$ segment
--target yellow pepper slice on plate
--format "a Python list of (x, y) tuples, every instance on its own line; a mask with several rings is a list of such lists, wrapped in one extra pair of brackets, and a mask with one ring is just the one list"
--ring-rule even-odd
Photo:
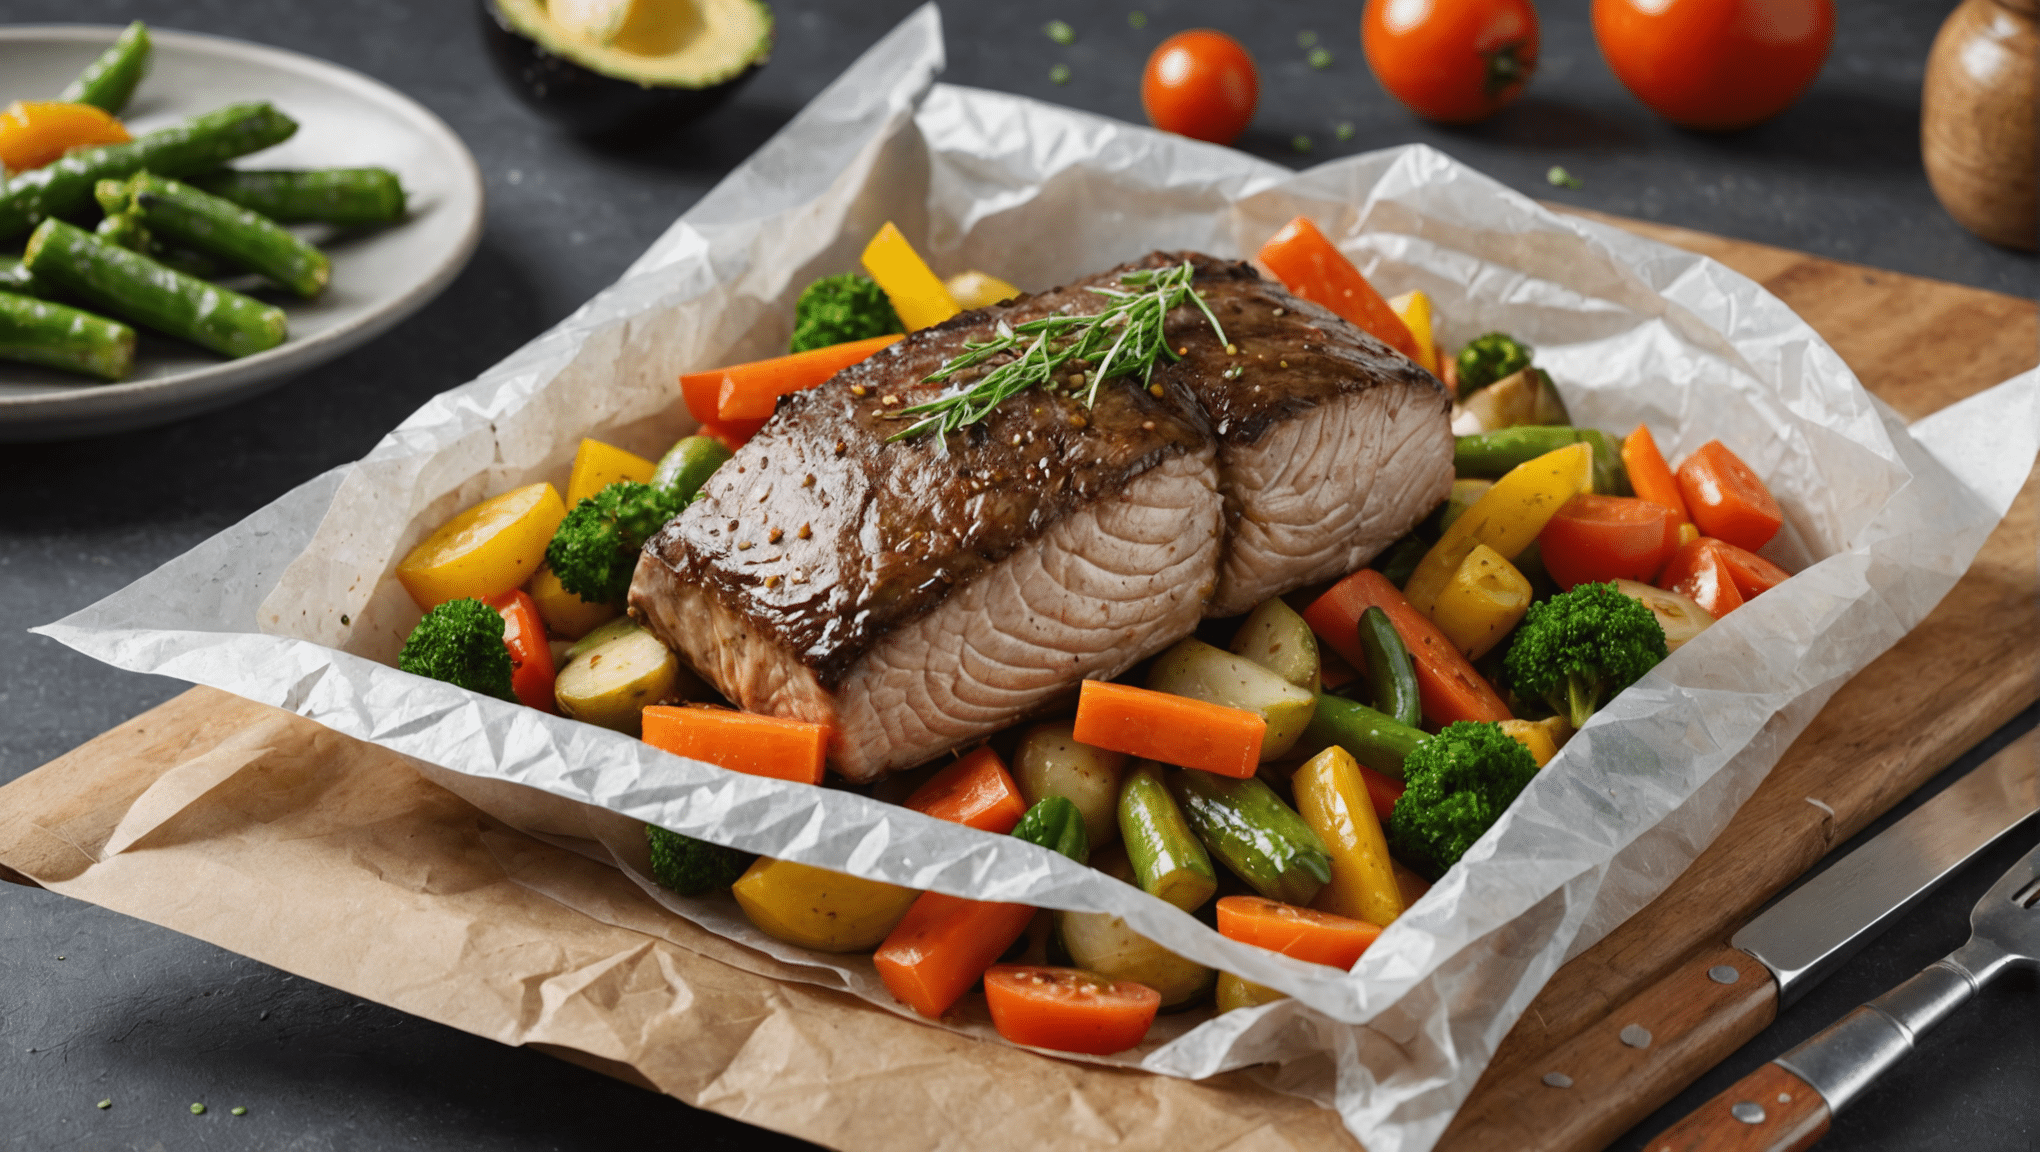
[(1386, 927), (1405, 909), (1382, 827), (1355, 759), (1342, 748), (1333, 745), (1299, 767), (1291, 779), (1298, 812), (1329, 849), (1331, 878), (1311, 907)]
[(88, 104), (16, 101), (0, 113), (0, 166), (14, 173), (42, 167), (55, 161), (73, 148), (126, 142), (131, 138), (121, 122), (105, 111)]
[(879, 230), (862, 253), (861, 261), (867, 272), (886, 294), (907, 330), (911, 332), (943, 322), (961, 311), (942, 280), (935, 275), (894, 224), (888, 222)]
[(1432, 617), (1439, 597), (1474, 547), (1485, 544), (1506, 559), (1513, 559), (1534, 541), (1552, 515), (1573, 496), (1592, 490), (1593, 449), (1588, 443), (1576, 442), (1525, 462), (1507, 473), (1449, 527), (1419, 563), (1404, 587), (1405, 596), (1418, 611)]
[(624, 481), (648, 483), (656, 472), (656, 463), (625, 450), (595, 440), (584, 438), (578, 447), (571, 470), (565, 504), (570, 509), (578, 505), (581, 500), (593, 496), (609, 484)]
[(1522, 618), (1533, 599), (1530, 582), (1506, 559), (1487, 545), (1478, 545), (1465, 558), (1438, 597), (1431, 618), (1467, 659), (1476, 660), (1494, 648)]

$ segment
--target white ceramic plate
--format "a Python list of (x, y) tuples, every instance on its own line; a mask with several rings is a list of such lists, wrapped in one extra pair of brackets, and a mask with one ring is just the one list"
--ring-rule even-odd
[[(160, 422), (237, 400), (354, 349), (408, 316), (445, 288), (465, 265), (480, 238), (484, 191), (474, 158), (442, 120), (399, 92), (355, 72), (298, 54), (239, 41), (152, 29), (154, 61), (123, 118), (137, 136), (238, 101), (268, 101), (301, 125), (291, 140), (236, 162), (245, 167), (383, 166), (397, 172), (408, 195), (409, 217), (399, 225), (347, 234), (305, 230), (332, 258), (331, 286), (313, 301), (255, 290), (286, 309), (290, 338), (276, 349), (229, 361), (175, 340), (142, 332), (134, 375), (118, 384), (96, 384), (66, 373), (0, 360), (0, 440), (43, 439), (106, 432)], [(16, 99), (52, 99), (120, 30), (111, 27), (31, 26), (0, 29), (0, 105)], [(12, 253), (19, 241), (0, 242)]]

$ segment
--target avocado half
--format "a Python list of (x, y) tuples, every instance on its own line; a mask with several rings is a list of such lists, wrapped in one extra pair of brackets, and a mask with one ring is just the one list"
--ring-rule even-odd
[(724, 102), (766, 62), (773, 42), (774, 18), (763, 0), (616, 0), (479, 0), (484, 35), (495, 63), (512, 88), (530, 107), (581, 135), (608, 138), (654, 135), (690, 122)]

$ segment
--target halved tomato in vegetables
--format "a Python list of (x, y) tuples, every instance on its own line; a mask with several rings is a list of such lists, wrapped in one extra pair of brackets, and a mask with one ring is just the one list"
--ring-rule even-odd
[(1682, 463), (1676, 475), (1691, 518), (1701, 533), (1752, 551), (1762, 548), (1782, 527), (1782, 511), (1759, 476), (1717, 439), (1704, 444)]
[(483, 600), (505, 620), (505, 643), (512, 660), (512, 684), (514, 693), (522, 703), (546, 712), (558, 712), (554, 692), (555, 668), (546, 628), (532, 596), (518, 588)]
[(1381, 933), (1383, 928), (1365, 921), (1255, 896), (1238, 895), (1221, 898), (1216, 905), (1218, 931), (1224, 936), (1302, 960), (1348, 970)]
[(1623, 578), (1648, 582), (1662, 569), (1676, 547), (1677, 528), (1670, 510), (1653, 501), (1586, 493), (1572, 497), (1549, 519), (1539, 536), (1540, 555), (1549, 574), (1566, 591), (1581, 583), (1602, 582)]
[(1660, 586), (1687, 596), (1717, 620), (1738, 608), (1745, 602), (1723, 553), (1707, 545), (1720, 543), (1702, 536), (1678, 550), (1659, 578)]
[(1777, 565), (1747, 550), (1714, 538), (1702, 537), (1682, 549), (1666, 567), (1662, 581), (1668, 588), (1690, 578), (1697, 569), (1709, 563), (1719, 564), (1742, 601), (1747, 601), (1790, 578), (1790, 574)]
[(1019, 1045), (1102, 1056), (1132, 1048), (1144, 1038), (1160, 1006), (1160, 993), (1144, 985), (1128, 981), (1112, 981), (1082, 969), (1038, 966), (999, 965), (984, 972), (987, 1003), (998, 1034)]

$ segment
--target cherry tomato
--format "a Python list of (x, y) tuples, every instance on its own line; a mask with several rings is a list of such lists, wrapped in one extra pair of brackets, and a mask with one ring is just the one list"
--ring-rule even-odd
[(1423, 118), (1450, 123), (1469, 123), (1487, 118), (1519, 95), (1536, 68), (1539, 50), (1539, 22), (1531, 0), (1368, 0), (1362, 22), (1362, 46), (1375, 77), (1389, 93)]
[(1758, 475), (1717, 439), (1701, 446), (1677, 469), (1676, 477), (1692, 521), (1704, 536), (1711, 536), (1749, 550), (1760, 549), (1773, 538), (1782, 525), (1782, 511)]
[(1115, 982), (1082, 969), (999, 964), (986, 971), (983, 978), (988, 1007), (998, 1033), (1016, 1044), (1062, 1051), (1103, 1055), (1130, 1049), (1144, 1038), (1160, 1005), (1159, 992), (1134, 982)]
[(1819, 73), (1831, 45), (1835, 23), (1834, 0), (1594, 0), (1592, 18), (1596, 39), (1613, 73), (1640, 101), (1676, 124), (1695, 129), (1728, 130), (1751, 126), (1777, 115), (1795, 101)]
[(1258, 97), (1258, 76), (1252, 57), (1243, 46), (1224, 33), (1197, 28), (1174, 35), (1158, 46), (1147, 62), (1142, 81), (1142, 104), (1151, 122), (1160, 130), (1219, 144), (1229, 144), (1243, 132), (1253, 117)]
[(1666, 566), (1660, 577), (1660, 586), (1688, 597), (1718, 621), (1747, 602), (1738, 588), (1732, 571), (1723, 552), (1712, 546), (1722, 543), (1702, 536), (1681, 548)]
[(1668, 587), (1688, 578), (1699, 568), (1718, 564), (1742, 600), (1747, 601), (1789, 579), (1790, 573), (1762, 557), (1724, 541), (1708, 537), (1701, 537), (1679, 551), (1666, 566), (1660, 582)]
[(1539, 535), (1540, 554), (1548, 572), (1561, 587), (1568, 590), (1581, 583), (1609, 581), (1620, 578), (1649, 582), (1664, 566), (1677, 546), (1677, 528), (1668, 509), (1652, 501), (1587, 493), (1574, 496), (1553, 515)]

